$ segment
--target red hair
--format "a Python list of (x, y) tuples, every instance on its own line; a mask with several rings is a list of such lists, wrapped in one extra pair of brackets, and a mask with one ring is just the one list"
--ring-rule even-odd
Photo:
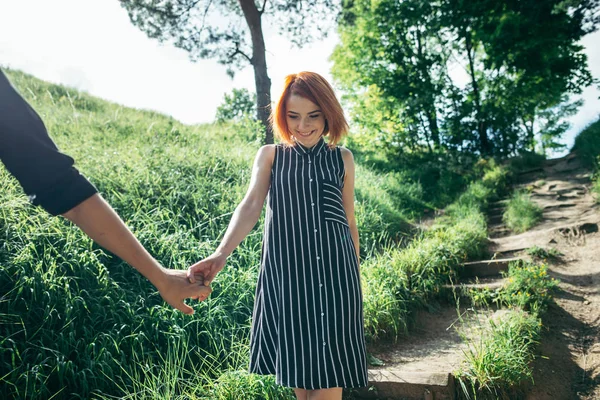
[(316, 73), (304, 71), (296, 74), (289, 74), (285, 79), (284, 90), (273, 108), (270, 118), (270, 122), (276, 136), (284, 143), (290, 145), (294, 145), (294, 140), (287, 124), (286, 111), (286, 103), (290, 96), (294, 95), (302, 97), (316, 104), (322, 111), (326, 121), (323, 136), (329, 135), (328, 143), (333, 146), (337, 144), (348, 132), (348, 124), (344, 116), (343, 109), (338, 101), (330, 84), (320, 75)]

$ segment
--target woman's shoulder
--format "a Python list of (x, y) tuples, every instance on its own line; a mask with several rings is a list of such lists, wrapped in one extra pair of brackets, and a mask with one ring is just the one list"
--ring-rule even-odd
[(272, 163), (275, 157), (277, 145), (273, 144), (268, 144), (260, 147), (256, 155), (256, 159), (260, 161), (265, 162)]
[(336, 146), (339, 150), (343, 160), (345, 161), (343, 162), (353, 162), (353, 155), (351, 151), (347, 148), (343, 146), (338, 146), (340, 145)]

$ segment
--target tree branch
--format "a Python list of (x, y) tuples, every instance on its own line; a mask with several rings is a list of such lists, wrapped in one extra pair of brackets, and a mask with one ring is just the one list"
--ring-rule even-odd
[[(178, 15), (176, 15), (176, 19), (178, 19), (182, 17), (184, 15), (190, 12), (201, 0), (196, 0), (188, 7)], [(209, 6), (210, 7), (211, 2), (210, 0), (208, 6), (207, 4), (205, 15), (208, 10)]]
[(236, 48), (234, 52), (228, 57), (231, 59), (232, 59), (237, 55), (239, 54), (240, 55), (247, 59), (251, 65), (253, 65), (253, 61), (251, 57), (250, 57), (239, 48), (239, 42), (236, 42)]
[(259, 15), (261, 15), (261, 17), (264, 12), (266, 8), (266, 4), (268, 0), (264, 0), (263, 3), (263, 4), (260, 10), (259, 11)]

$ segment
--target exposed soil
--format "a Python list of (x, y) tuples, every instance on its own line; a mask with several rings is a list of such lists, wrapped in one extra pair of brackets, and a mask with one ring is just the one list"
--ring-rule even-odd
[[(600, 234), (597, 229), (600, 224), (600, 209), (589, 189), (589, 172), (583, 169), (573, 154), (558, 160), (549, 160), (541, 170), (525, 179), (522, 186), (530, 189), (532, 199), (544, 209), (543, 220), (531, 230), (520, 235), (500, 237), (492, 240), (490, 249), (499, 254), (521, 255), (522, 250), (536, 245), (546, 249), (555, 248), (562, 255), (548, 258), (549, 275), (560, 280), (559, 292), (555, 294), (555, 302), (544, 316), (544, 329), (538, 356), (534, 364), (534, 383), (530, 388), (526, 398), (531, 400), (552, 399), (600, 399)], [(500, 226), (490, 227), (497, 232), (505, 232)]]
[[(543, 317), (544, 327), (538, 356), (534, 364), (534, 383), (524, 388), (525, 398), (529, 400), (552, 399), (578, 399), (585, 400), (600, 399), (600, 231), (600, 208), (590, 191), (590, 171), (585, 171), (573, 153), (560, 159), (548, 160), (543, 166), (519, 175), (519, 187), (528, 189), (533, 200), (543, 208), (543, 219), (539, 224), (523, 234), (513, 234), (503, 225), (501, 216), (506, 200), (493, 205), (488, 216), (490, 242), (489, 251), (493, 258), (528, 257), (525, 250), (533, 246), (556, 249), (562, 255), (546, 259), (551, 276), (560, 280), (559, 291), (555, 295), (555, 301)], [(462, 359), (465, 346), (456, 330), (458, 314), (456, 307), (448, 307), (434, 312), (423, 312), (418, 315), (410, 336), (400, 339), (394, 343), (381, 343), (368, 347), (369, 353), (385, 362), (384, 366), (369, 368), (374, 369), (392, 368), (397, 371), (416, 372), (449, 373), (454, 371)], [(502, 311), (480, 310), (476, 316), (480, 321)], [(462, 308), (460, 312), (465, 316), (474, 317), (473, 311)], [(473, 329), (461, 329), (463, 334), (472, 335)]]

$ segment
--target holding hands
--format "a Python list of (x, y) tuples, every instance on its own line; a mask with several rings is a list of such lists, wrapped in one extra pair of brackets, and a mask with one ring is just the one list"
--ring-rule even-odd
[[(187, 273), (187, 277), (190, 283), (197, 283), (202, 284), (209, 289), (211, 283), (214, 279), (218, 272), (222, 270), (227, 260), (227, 256), (221, 253), (213, 253), (213, 254), (189, 267)], [(203, 300), (206, 298), (199, 298), (199, 300)]]
[(183, 302), (187, 298), (197, 299), (201, 301), (206, 299), (212, 291), (210, 287), (202, 285), (202, 280), (196, 286), (191, 281), (187, 279), (186, 272), (181, 270), (161, 268), (162, 277), (155, 285), (164, 301), (168, 303), (170, 306), (179, 310), (186, 314), (190, 315), (194, 313), (192, 308)]

